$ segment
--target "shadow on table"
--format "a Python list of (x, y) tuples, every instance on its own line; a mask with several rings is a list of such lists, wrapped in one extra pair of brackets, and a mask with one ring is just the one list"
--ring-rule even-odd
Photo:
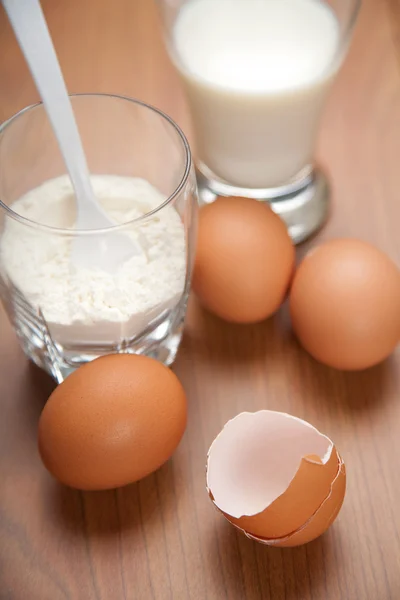
[(393, 355), (380, 364), (366, 370), (353, 372), (339, 371), (320, 364), (305, 352), (293, 335), (293, 342), (298, 358), (292, 362), (294, 380), (301, 381), (302, 392), (305, 403), (320, 403), (321, 401), (332, 402), (337, 410), (347, 413), (368, 413), (382, 410), (385, 403), (390, 402), (395, 391), (396, 383), (396, 374), (395, 358)]
[(25, 358), (22, 354), (17, 359), (27, 362), (20, 371), (17, 385), (14, 384), (12, 396), (13, 408), (14, 414), (18, 414), (17, 425), (17, 435), (22, 437), (24, 441), (29, 441), (36, 447), (37, 430), (39, 418), (48, 398), (55, 387), (55, 382), (44, 372)]
[[(206, 589), (210, 598), (230, 598), (234, 600), (299, 600), (303, 598), (325, 598), (329, 586), (330, 597), (334, 597), (335, 587), (340, 590), (334, 548), (338, 540), (333, 540), (332, 535), (337, 536), (339, 531), (331, 531), (312, 543), (298, 548), (281, 549), (264, 546), (248, 539), (219, 516), (212, 525), (213, 515), (202, 511), (203, 516), (208, 515), (208, 520), (199, 524), (199, 530), (192, 532), (200, 537), (196, 552), (201, 555), (200, 561), (207, 581), (203, 581), (203, 593)], [(167, 464), (155, 474), (136, 484), (114, 491), (83, 493), (54, 484), (48, 496), (47, 514), (56, 530), (63, 530), (65, 544), (67, 539), (76, 553), (78, 545), (92, 554), (92, 559), (100, 564), (102, 560), (115, 563), (122, 551), (143, 565), (147, 555), (160, 558), (164, 551), (170, 551), (171, 564), (176, 567), (177, 548), (166, 546), (165, 527), (172, 529), (176, 500), (173, 492), (159, 493), (170, 486), (171, 465)], [(186, 578), (197, 580), (198, 574), (187, 569)]]
[(308, 544), (300, 547), (282, 549), (269, 547), (250, 540), (227, 523), (221, 521), (217, 528), (217, 544), (214, 540), (209, 546), (210, 558), (219, 568), (215, 569), (214, 576), (220, 579), (218, 587), (224, 589), (227, 597), (239, 600), (246, 598), (250, 600), (268, 599), (275, 600), (299, 600), (303, 598), (325, 598), (330, 593), (330, 597), (334, 597), (334, 588), (340, 589), (337, 579), (333, 540), (331, 538), (331, 532)]
[(32, 394), (32, 400), (37, 406), (38, 410), (42, 410), (49, 396), (54, 390), (56, 386), (56, 382), (51, 378), (49, 374), (45, 372), (33, 363), (29, 361), (27, 365), (27, 370), (26, 372)]
[(382, 409), (383, 403), (388, 401), (395, 392), (395, 356), (391, 357), (381, 364), (367, 370), (356, 372), (343, 372), (325, 366), (317, 362), (300, 346), (291, 329), (287, 303), (272, 317), (264, 322), (253, 325), (237, 325), (224, 322), (203, 309), (196, 299), (192, 297), (189, 304), (187, 322), (177, 363), (177, 375), (186, 359), (185, 350), (189, 350), (195, 359), (226, 369), (230, 367), (234, 370), (239, 365), (248, 365), (252, 362), (257, 361), (264, 363), (266, 376), (276, 369), (285, 379), (285, 385), (306, 404), (312, 403), (332, 402), (336, 409), (346, 412), (367, 412)]
[(230, 364), (234, 366), (238, 363), (247, 363), (257, 359), (266, 360), (270, 363), (276, 358), (277, 350), (284, 345), (288, 330), (287, 319), (284, 313), (278, 312), (270, 318), (260, 323), (244, 325), (226, 322), (205, 310), (199, 303), (197, 299), (192, 295), (189, 300), (188, 311), (181, 349), (178, 358), (183, 354), (186, 347), (190, 346), (191, 351), (197, 356), (205, 360), (213, 360), (225, 365)]
[(52, 481), (48, 496), (48, 509), (56, 525), (73, 536), (106, 539), (117, 537), (124, 533), (129, 532), (140, 536), (144, 527), (150, 526), (156, 529), (162, 528), (160, 521), (161, 515), (168, 513), (173, 509), (174, 493), (160, 493), (166, 489), (173, 489), (172, 463), (168, 462), (155, 473), (136, 483), (114, 490), (82, 492), (62, 485)]

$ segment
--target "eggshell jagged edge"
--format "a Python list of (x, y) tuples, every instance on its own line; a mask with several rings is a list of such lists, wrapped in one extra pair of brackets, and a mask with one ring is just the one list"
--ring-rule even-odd
[(242, 529), (243, 533), (249, 538), (266, 545), (280, 547), (292, 547), (308, 543), (323, 534), (332, 524), (336, 518), (341, 508), (344, 498), (346, 486), (346, 472), (344, 463), (338, 453), (339, 461), (339, 466), (337, 475), (332, 483), (331, 492), (320, 507), (304, 525), (295, 531), (282, 538), (268, 539), (256, 537)]
[[(324, 533), (333, 522), (338, 514), (344, 499), (346, 483), (346, 474), (344, 462), (334, 446), (333, 442), (309, 423), (290, 414), (264, 410), (259, 413), (271, 413), (294, 420), (310, 428), (329, 443), (329, 448), (324, 457), (302, 456), (300, 463), (285, 491), (279, 495), (260, 512), (235, 518), (224, 510), (218, 505), (208, 484), (208, 467), (211, 451), (213, 446), (230, 422), (245, 415), (253, 415), (257, 413), (241, 413), (226, 423), (224, 427), (211, 445), (208, 453), (206, 470), (207, 476), (207, 492), (217, 510), (232, 524), (249, 538), (267, 545), (283, 547), (295, 546), (306, 543)], [(279, 536), (261, 537), (257, 534), (251, 533), (245, 529), (240, 522), (245, 519), (258, 517), (267, 511), (272, 506), (280, 501), (287, 493), (301, 471), (307, 464), (315, 466), (319, 463), (323, 467), (329, 467), (330, 472), (335, 465), (335, 475), (330, 480), (329, 492), (321, 500), (317, 508), (307, 520), (289, 533)]]

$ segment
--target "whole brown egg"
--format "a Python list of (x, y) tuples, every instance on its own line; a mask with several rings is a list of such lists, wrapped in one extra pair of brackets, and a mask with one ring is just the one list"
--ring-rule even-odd
[(198, 240), (193, 280), (193, 290), (201, 302), (207, 309), (226, 321), (241, 323), (254, 323), (264, 320), (276, 311), (284, 300), (294, 268), (295, 252), (290, 236), (284, 223), (271, 209), (267, 204), (253, 199), (237, 197), (220, 197), (214, 202), (200, 208)]
[(185, 393), (179, 381), (172, 371), (156, 360), (143, 356), (119, 354), (105, 356), (82, 366), (57, 387), (50, 397), (40, 417), (38, 438), (40, 455), (47, 469), (62, 483), (82, 490), (96, 490), (114, 488), (137, 481), (154, 471), (168, 460), (178, 445), (185, 430), (187, 410)]
[(379, 363), (389, 356), (400, 340), (400, 272), (392, 260), (382, 252), (370, 244), (355, 239), (339, 239), (327, 242), (316, 248), (307, 255), (296, 272), (290, 294), (290, 311), (294, 330), (301, 344), (315, 359), (329, 366), (344, 370), (361, 370)]

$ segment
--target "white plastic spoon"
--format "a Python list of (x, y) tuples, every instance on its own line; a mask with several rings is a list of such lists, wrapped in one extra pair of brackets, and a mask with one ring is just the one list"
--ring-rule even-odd
[[(76, 228), (81, 230), (111, 228), (114, 224), (98, 204), (91, 185), (86, 159), (75, 119), (61, 70), (40, 3), (36, 0), (1, 0), (42, 99), (45, 108), (57, 140), (75, 192), (77, 207), (77, 215)], [(76, 235), (72, 247), (72, 256), (74, 264), (88, 268), (99, 267), (113, 273), (119, 264), (134, 255), (144, 253), (139, 245), (122, 233), (109, 232), (105, 234)]]

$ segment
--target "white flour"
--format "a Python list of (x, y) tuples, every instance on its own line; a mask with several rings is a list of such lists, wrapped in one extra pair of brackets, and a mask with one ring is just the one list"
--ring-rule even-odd
[[(102, 270), (77, 267), (70, 261), (71, 237), (39, 231), (8, 218), (1, 238), (0, 253), (3, 265), (10, 278), (33, 306), (40, 307), (55, 341), (65, 346), (81, 344), (100, 343), (114, 344), (138, 334), (157, 316), (176, 305), (184, 291), (186, 264), (185, 233), (179, 214), (171, 207), (161, 209), (153, 218), (129, 227), (127, 232), (136, 239), (139, 230), (141, 243), (145, 242), (145, 254), (133, 257), (119, 266), (114, 274)], [(164, 197), (145, 180), (106, 175), (91, 176), (94, 192), (109, 216), (117, 223), (126, 223), (144, 214), (161, 203)], [(11, 206), (15, 212), (36, 222), (61, 228), (74, 228), (75, 206), (69, 178), (64, 176), (47, 182), (26, 194)]]

